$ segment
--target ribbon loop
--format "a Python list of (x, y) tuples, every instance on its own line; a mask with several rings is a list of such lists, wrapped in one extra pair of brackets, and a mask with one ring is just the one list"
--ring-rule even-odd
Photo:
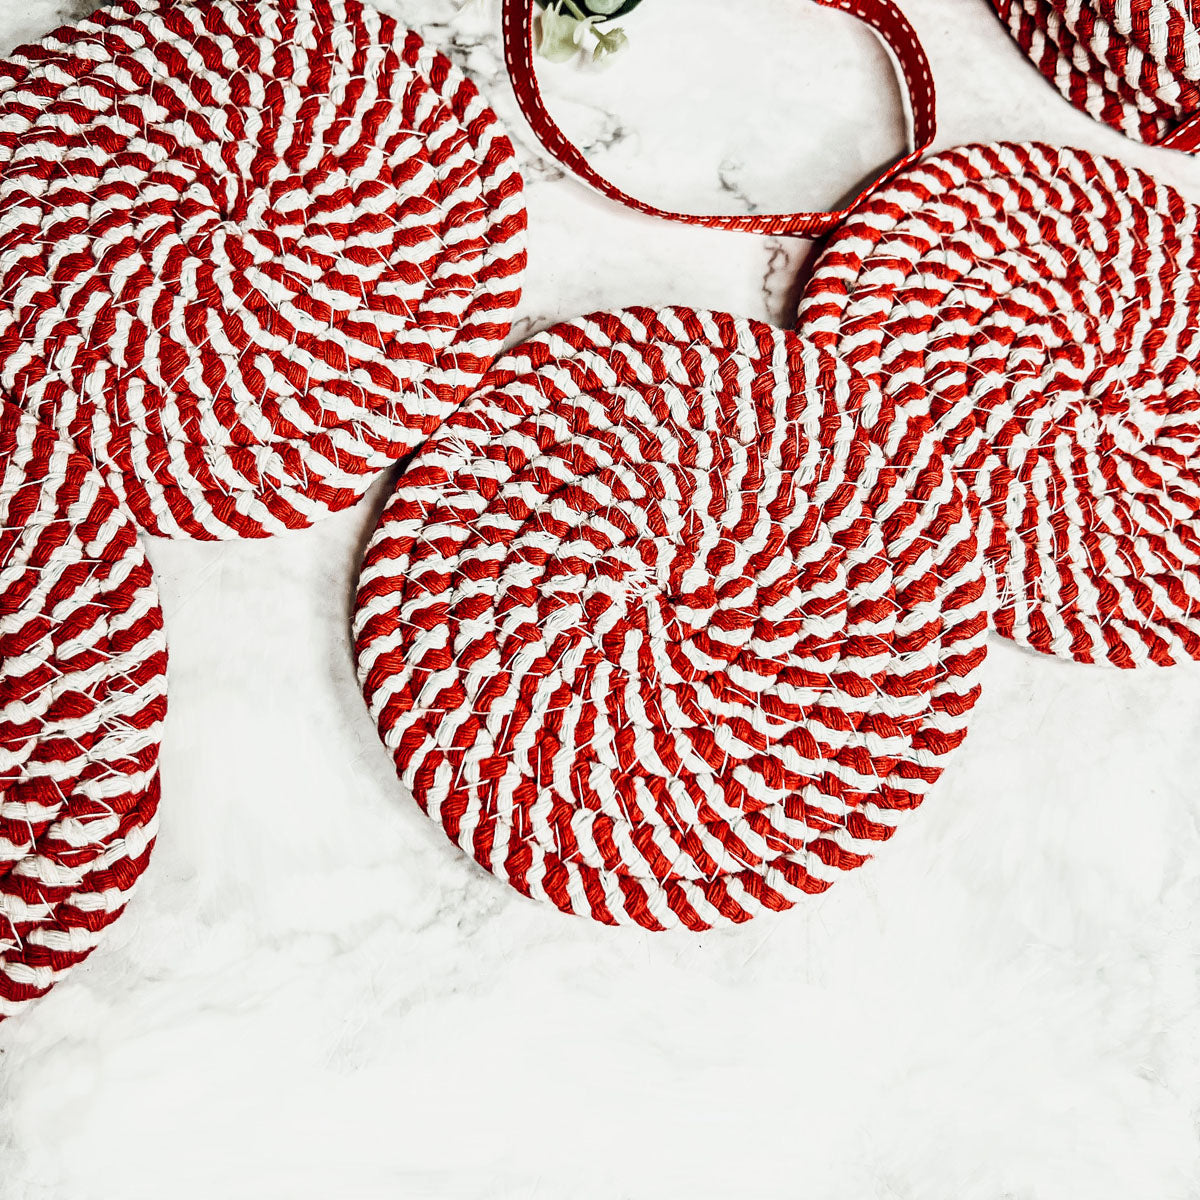
[(599, 173), (563, 132), (546, 107), (537, 79), (534, 61), (532, 23), (533, 0), (503, 0), (503, 26), (506, 63), (521, 111), (544, 149), (563, 166), (609, 199), (646, 215), (692, 225), (768, 235), (818, 236), (835, 228), (866, 193), (920, 158), (930, 148), (936, 133), (936, 92), (928, 59), (912, 25), (891, 0), (813, 0), (822, 6), (851, 14), (871, 27), (891, 50), (906, 85), (912, 120), (912, 149), (857, 192), (847, 205), (835, 211), (775, 214), (713, 215), (683, 213), (656, 207), (626, 193)]

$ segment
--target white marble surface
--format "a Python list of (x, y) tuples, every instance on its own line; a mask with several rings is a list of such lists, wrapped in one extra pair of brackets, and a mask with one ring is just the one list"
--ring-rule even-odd
[[(727, 934), (654, 936), (602, 928), (530, 904), (471, 865), (402, 794), (357, 693), (346, 630), (357, 561), (383, 493), (379, 486), (366, 503), (312, 531), (258, 545), (152, 544), (172, 645), (171, 705), (163, 758), (162, 836), (143, 887), (100, 951), (35, 1008), (0, 1027), (0, 1196), (5, 1200), (389, 1200), (393, 1198), (954, 1200), (1182, 1200), (1200, 1195), (1200, 774), (1200, 668), (1130, 674), (1059, 664), (995, 644), (971, 737), (932, 798), (876, 862), (801, 909)], [(634, 47), (606, 73), (543, 67), (556, 110), (611, 174), (650, 197), (688, 205), (822, 205), (901, 143), (884, 54), (853, 22), (797, 0), (647, 0), (629, 25)], [(520, 333), (596, 306), (682, 301), (785, 322), (804, 245), (664, 226), (611, 207), (546, 165), (525, 143), (532, 253)], [(941, 94), (941, 142), (1036, 136), (1113, 153), (1159, 173), (1200, 201), (1200, 163), (1131, 144), (1071, 110), (1012, 47), (985, 0), (902, 0), (930, 50)], [(497, 0), (391, 0), (388, 6), (470, 68), (517, 129), (513, 103), (499, 72)], [(1, 0), (2, 46), (50, 29), (70, 5), (63, 0)]]

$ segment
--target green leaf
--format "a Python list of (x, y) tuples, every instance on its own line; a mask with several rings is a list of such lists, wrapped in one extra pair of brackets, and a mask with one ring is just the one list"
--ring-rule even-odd
[(593, 32), (596, 38), (596, 44), (593, 51), (593, 60), (599, 62), (606, 58), (619, 52), (627, 44), (628, 39), (623, 29), (618, 28), (602, 31), (593, 27)]
[[(620, 17), (630, 12), (640, 4), (642, 0), (577, 0), (578, 5), (586, 14), (606, 19)], [(548, 7), (552, 0), (538, 0), (539, 4), (544, 8)]]

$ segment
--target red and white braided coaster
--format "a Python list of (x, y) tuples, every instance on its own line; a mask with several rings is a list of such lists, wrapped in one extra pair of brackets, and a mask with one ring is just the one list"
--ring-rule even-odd
[[(354, 625), (363, 692), (407, 789), (465, 852), (523, 893), (604, 922), (702, 929), (785, 908), (860, 864), (924, 796), (963, 737), (985, 651), (988, 600), (972, 502), (921, 422), (886, 422), (883, 396), (837, 361), (785, 332), (720, 313), (635, 308), (558, 325), (501, 358), (475, 395), (418, 454), (402, 477), (366, 554)], [(891, 435), (886, 449), (856, 422), (864, 411)]]
[(1112, 159), (1041, 145), (992, 144), (963, 147), (933, 157), (870, 196), (831, 239), (805, 288), (799, 312), (799, 331), (877, 380), (904, 411), (933, 417), (956, 468), (982, 502), (982, 542), (998, 584), (997, 628), (1004, 635), (1044, 653), (1128, 667), (1200, 658), (1200, 406), (1196, 366), (1200, 345), (1200, 211), (1172, 189)]
[(509, 332), (524, 262), (525, 212), (511, 144), (476, 89), (451, 63), (389, 17), (349, 0), (213, 0), (202, 4), (119, 0), (0, 63), (0, 385), (18, 402), (76, 441), (147, 531), (200, 538), (255, 537), (297, 528), (353, 503), (382, 469), (424, 440), (473, 388)]
[(149, 857), (157, 826), (159, 740), (166, 705), (164, 625), (153, 579), (131, 522), (91, 464), (55, 433), (9, 403), (0, 402), (0, 1018), (11, 1016), (88, 955), (122, 910)]
[(1193, 121), (1200, 112), (1200, 27), (1192, 0), (991, 0), (1018, 43), (1043, 73), (1074, 106), (1139, 141), (1193, 151), (1200, 147), (1200, 124)]

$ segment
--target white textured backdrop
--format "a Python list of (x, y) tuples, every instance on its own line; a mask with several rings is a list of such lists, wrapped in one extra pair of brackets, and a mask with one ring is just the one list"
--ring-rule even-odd
[[(0, 1199), (15, 1200), (438, 1200), (442, 1197), (629, 1200), (1188, 1200), (1200, 1196), (1200, 667), (1130, 674), (1051, 662), (994, 644), (971, 736), (934, 795), (873, 864), (798, 910), (727, 934), (658, 936), (604, 929), (530, 904), (472, 866), (401, 792), (357, 694), (346, 628), (357, 562), (383, 493), (312, 531), (256, 545), (153, 545), (173, 653), (161, 837), (144, 886), (100, 950), (34, 1009), (0, 1027)], [(883, 51), (853, 22), (798, 0), (647, 0), (628, 24), (634, 45), (607, 73), (543, 66), (555, 109), (607, 171), (649, 197), (689, 206), (819, 207), (899, 146), (901, 132)], [(548, 167), (524, 142), (532, 248), (523, 321), (514, 336), (596, 306), (680, 302), (786, 322), (805, 246), (660, 225), (613, 208)], [(1070, 109), (1012, 46), (985, 0), (902, 0), (931, 53), (941, 96), (941, 145), (1002, 137), (1039, 137), (1120, 155), (1200, 197), (1200, 163), (1134, 145)], [(497, 50), (498, 0), (392, 0), (386, 5), (470, 69), (520, 133)], [(0, 0), (2, 48), (47, 31), (81, 5), (57, 0)]]

